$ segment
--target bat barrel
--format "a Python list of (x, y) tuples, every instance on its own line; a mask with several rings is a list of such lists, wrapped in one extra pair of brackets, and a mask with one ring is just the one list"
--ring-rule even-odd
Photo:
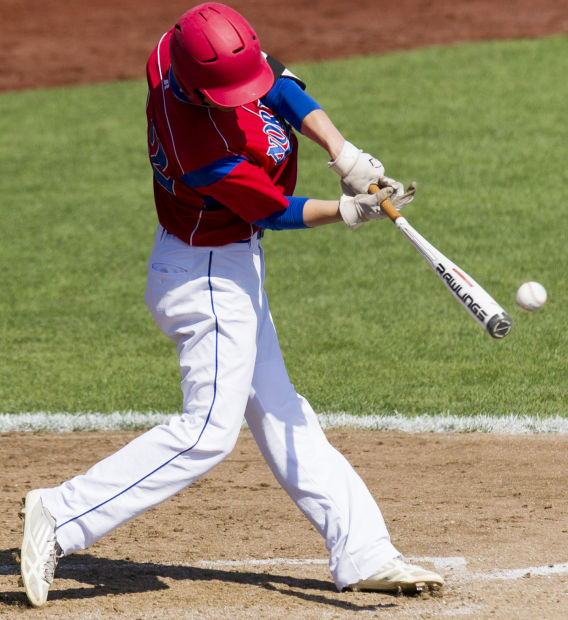
[[(421, 254), (456, 299), (471, 315), (494, 339), (501, 339), (508, 335), (512, 328), (512, 321), (508, 314), (498, 304), (473, 278), (451, 261), (413, 228), (410, 224), (396, 209), (388, 199), (380, 203), (381, 208)], [(375, 193), (379, 191), (378, 185), (372, 185), (368, 188), (370, 193)]]

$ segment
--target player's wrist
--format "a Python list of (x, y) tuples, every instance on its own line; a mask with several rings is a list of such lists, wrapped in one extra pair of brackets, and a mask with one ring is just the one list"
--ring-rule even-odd
[(336, 160), (339, 156), (346, 142), (346, 140), (340, 135), (333, 135), (329, 140), (326, 148), (332, 161)]

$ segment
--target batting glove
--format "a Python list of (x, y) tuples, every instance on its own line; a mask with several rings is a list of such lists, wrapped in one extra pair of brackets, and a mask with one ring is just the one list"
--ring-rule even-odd
[(386, 187), (373, 194), (359, 194), (355, 196), (344, 195), (340, 198), (339, 207), (340, 215), (347, 226), (350, 230), (354, 230), (364, 223), (374, 219), (381, 219), (386, 217), (380, 207), (380, 203), (390, 197), (393, 193), (393, 187)]
[(383, 176), (378, 179), (377, 185), (382, 189), (383, 188), (389, 187), (393, 188), (393, 193), (390, 198), (391, 202), (396, 209), (399, 210), (412, 201), (416, 191), (416, 182), (412, 182), (405, 192), (403, 184), (391, 178)]
[(384, 176), (384, 167), (380, 161), (369, 154), (362, 151), (346, 140), (339, 154), (335, 160), (328, 163), (328, 167), (335, 171), (341, 178), (341, 186), (344, 194), (354, 196), (358, 194), (367, 193), (370, 185), (373, 183), (377, 183), (379, 178)]

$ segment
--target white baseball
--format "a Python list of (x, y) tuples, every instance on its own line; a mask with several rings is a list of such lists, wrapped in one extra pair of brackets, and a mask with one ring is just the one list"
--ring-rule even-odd
[(535, 311), (540, 309), (546, 301), (547, 297), (546, 289), (538, 282), (531, 281), (529, 282), (524, 282), (519, 288), (516, 294), (516, 303), (525, 310), (530, 311)]

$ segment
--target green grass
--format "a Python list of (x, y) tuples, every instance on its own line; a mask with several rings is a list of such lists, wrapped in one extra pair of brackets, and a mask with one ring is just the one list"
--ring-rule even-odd
[[(565, 237), (568, 226), (566, 206), (568, 136), (565, 121), (567, 36), (536, 40), (463, 45), (293, 67), (349, 140), (382, 159), (390, 176), (419, 183), (417, 198), (404, 213), (419, 231), (478, 280), (505, 306), (515, 321), (514, 331), (503, 341), (493, 341), (454, 301), (414, 248), (387, 220), (350, 232), (341, 224), (314, 230), (266, 234), (267, 291), (292, 381), (318, 411), (365, 413), (541, 414), (568, 414), (568, 340), (565, 329), (567, 298)], [(2, 264), (0, 307), (0, 411), (180, 411), (181, 402), (175, 349), (153, 323), (143, 301), (146, 265), (155, 223), (145, 137), (145, 85), (141, 81), (0, 95), (1, 204), (0, 253)], [(324, 152), (302, 138), (298, 194), (335, 199), (339, 185)], [(538, 314), (523, 313), (514, 303), (515, 289), (527, 279), (539, 280), (548, 290), (550, 300)]]

